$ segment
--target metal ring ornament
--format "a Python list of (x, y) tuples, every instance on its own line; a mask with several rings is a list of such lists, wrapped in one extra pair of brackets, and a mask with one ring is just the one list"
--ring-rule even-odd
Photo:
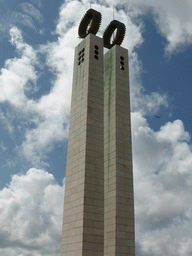
[[(115, 45), (121, 45), (121, 44), (123, 41), (125, 36), (126, 28), (124, 24), (116, 20), (113, 20), (106, 29), (103, 35), (104, 45), (106, 48), (110, 49)], [(112, 42), (111, 44), (110, 41), (113, 34), (116, 29), (117, 29), (117, 31), (115, 37)]]
[(96, 35), (97, 31), (98, 32), (101, 22), (102, 16), (101, 18), (101, 13), (100, 13), (93, 9), (89, 9), (84, 16), (81, 21), (79, 27), (78, 33), (80, 38), (85, 38), (89, 33)]

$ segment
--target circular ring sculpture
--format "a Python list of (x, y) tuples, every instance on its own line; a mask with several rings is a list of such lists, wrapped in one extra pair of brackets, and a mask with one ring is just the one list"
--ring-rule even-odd
[[(123, 42), (125, 35), (126, 28), (124, 24), (116, 20), (113, 20), (106, 29), (103, 36), (104, 43), (104, 47), (110, 49), (115, 45), (121, 45), (122, 41)], [(111, 42), (110, 42), (113, 34), (116, 29), (117, 29), (116, 35), (115, 36), (111, 44)]]
[(101, 13), (98, 12), (93, 9), (89, 9), (84, 16), (81, 21), (79, 27), (78, 33), (80, 38), (84, 38), (90, 33), (94, 34), (94, 35), (98, 32), (101, 22)]

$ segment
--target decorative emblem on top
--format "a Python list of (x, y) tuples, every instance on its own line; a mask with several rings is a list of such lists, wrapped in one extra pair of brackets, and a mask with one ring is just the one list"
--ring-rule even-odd
[[(120, 45), (123, 41), (125, 36), (126, 28), (124, 24), (116, 20), (113, 20), (108, 26), (105, 31), (103, 35), (104, 45), (106, 48), (110, 49), (115, 45)], [(101, 22), (102, 17), (100, 13), (93, 9), (89, 9), (84, 16), (81, 21), (79, 27), (78, 33), (80, 38), (85, 38), (89, 33), (96, 35), (99, 29)], [(114, 38), (112, 41), (111, 38), (116, 29), (117, 30)]]
[(89, 9), (86, 13), (81, 21), (79, 26), (79, 30), (78, 33), (80, 38), (84, 38), (90, 33), (96, 35), (99, 29), (101, 22), (102, 17), (100, 12), (97, 12), (97, 11), (93, 9)]
[[(104, 48), (105, 47), (109, 49), (113, 47), (115, 45), (121, 45), (121, 44), (123, 41), (125, 36), (126, 28), (124, 24), (116, 20), (113, 20), (108, 26), (105, 31), (103, 35), (104, 44)], [(112, 41), (110, 44), (111, 38), (113, 34), (116, 29), (117, 29), (116, 35)]]

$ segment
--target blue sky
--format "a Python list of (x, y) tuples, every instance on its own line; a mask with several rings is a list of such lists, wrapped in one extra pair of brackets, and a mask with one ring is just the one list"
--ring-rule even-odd
[[(57, 0), (48, 2), (44, 0), (0, 0), (0, 150), (0, 255), (60, 256), (61, 227), (63, 206), (65, 171), (72, 82), (74, 49), (80, 41), (77, 34), (79, 22), (90, 6), (89, 1), (65, 1)], [(129, 49), (132, 132), (136, 227), (136, 256), (182, 256), (192, 255), (192, 157), (192, 146), (191, 142), (192, 128), (191, 114), (192, 76), (191, 72), (192, 64), (192, 1), (168, 0), (155, 1), (151, 0), (116, 0), (92, 1), (92, 7), (102, 13), (102, 24), (97, 36), (102, 37), (104, 30), (113, 18), (113, 3), (115, 7), (115, 19), (125, 23), (127, 30), (125, 39), (122, 46)], [(153, 116), (161, 116), (157, 119)]]

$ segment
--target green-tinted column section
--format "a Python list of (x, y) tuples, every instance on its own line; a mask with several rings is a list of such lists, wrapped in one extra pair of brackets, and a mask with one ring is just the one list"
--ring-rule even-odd
[(116, 147), (116, 139), (115, 128), (116, 118), (115, 111), (116, 107), (115, 105), (116, 97), (115, 84), (116, 76), (115, 71), (116, 67), (115, 62), (115, 48), (113, 48), (107, 52), (104, 57), (104, 255), (115, 255), (115, 232), (116, 228), (115, 225), (116, 195), (115, 191), (116, 183)]
[(132, 161), (131, 134), (130, 111), (129, 80), (128, 67), (128, 51), (121, 47), (115, 46), (107, 52), (104, 57), (104, 191), (105, 189), (104, 198), (104, 256), (135, 255), (134, 209)]

